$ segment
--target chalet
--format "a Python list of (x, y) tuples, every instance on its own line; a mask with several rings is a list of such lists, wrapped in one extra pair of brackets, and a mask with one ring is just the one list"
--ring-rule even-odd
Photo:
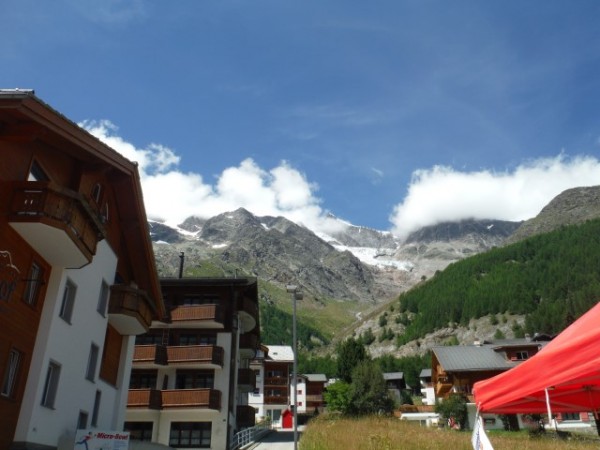
[(0, 448), (73, 448), (76, 429), (122, 430), (135, 336), (147, 331), (152, 321), (162, 319), (165, 314), (149, 235), (137, 165), (104, 144), (38, 98), (32, 91), (0, 90), (0, 252)]
[(492, 377), (513, 367), (536, 354), (549, 339), (545, 336), (531, 338), (509, 340), (477, 341), (472, 345), (450, 346), (440, 346), (432, 348), (432, 366), (431, 379), (436, 398), (442, 399), (453, 393), (462, 393), (470, 397), (473, 384), (478, 381)]
[(253, 392), (256, 386), (255, 372), (249, 368), (249, 361), (256, 356), (260, 335), (258, 308), (257, 281), (253, 278), (191, 278), (169, 279), (161, 279), (163, 296), (167, 305), (168, 315), (165, 322), (153, 322), (149, 331), (136, 339), (126, 416), (125, 428), (134, 440), (148, 441), (173, 447), (198, 448), (229, 448), (234, 432), (255, 425), (255, 410), (248, 402), (248, 393)]

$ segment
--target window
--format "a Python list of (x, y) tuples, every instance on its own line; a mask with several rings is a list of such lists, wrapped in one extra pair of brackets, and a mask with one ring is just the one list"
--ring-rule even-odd
[(109, 297), (110, 289), (108, 284), (103, 279), (100, 291), (98, 303), (97, 310), (103, 317), (106, 317), (106, 313)]
[(80, 411), (79, 414), (77, 424), (77, 429), (87, 429), (88, 413), (84, 411)]
[(69, 323), (71, 322), (72, 315), (76, 292), (76, 285), (69, 279), (67, 279), (64, 290), (59, 316)]
[(184, 333), (179, 336), (179, 345), (183, 346), (186, 345), (216, 345), (216, 341), (217, 339), (216, 335), (212, 334), (196, 334)]
[(92, 189), (91, 196), (95, 203), (99, 205), (101, 197), (102, 191), (102, 187), (100, 183), (96, 183), (93, 187)]
[(176, 378), (176, 389), (196, 389), (207, 388), (212, 389), (214, 385), (214, 372), (209, 370), (210, 371), (178, 371)]
[(150, 332), (148, 333), (136, 336), (136, 340), (135, 341), (136, 345), (161, 345), (163, 341), (162, 333), (160, 334)]
[(157, 371), (150, 372), (136, 371), (132, 371), (130, 379), (130, 389), (155, 389), (157, 384)]
[(528, 355), (529, 356), (527, 351), (517, 351), (516, 354), (516, 359), (519, 360), (524, 360), (528, 359)]
[(182, 306), (207, 305), (208, 304), (220, 304), (220, 297), (213, 295), (208, 294), (206, 295), (188, 296), (184, 297), (181, 303)]
[(86, 379), (93, 382), (95, 381), (95, 377), (98, 358), (99, 350), (98, 346), (92, 343), (90, 349), (87, 368), (86, 373)]
[(45, 382), (43, 392), (42, 398), (41, 405), (50, 408), (54, 408), (54, 406), (58, 385), (60, 374), (61, 366), (54, 362), (50, 362), (48, 368)]
[(124, 430), (130, 432), (130, 440), (147, 441), (152, 441), (153, 422), (125, 422), (124, 426)]
[(101, 394), (102, 394), (100, 390), (97, 390), (95, 396), (94, 402), (93, 409), (91, 424), (92, 427), (97, 427), (98, 421), (100, 404), (101, 400)]
[(11, 349), (8, 356), (8, 362), (3, 377), (1, 395), (6, 397), (13, 398), (15, 391), (16, 383), (22, 358), (22, 356), (20, 352), (14, 349)]
[(37, 263), (33, 262), (30, 269), (26, 283), (23, 299), (25, 302), (32, 306), (36, 304), (38, 295), (42, 284), (43, 284), (43, 269)]
[(37, 161), (34, 160), (31, 165), (30, 170), (27, 181), (49, 181), (49, 177), (48, 176), (42, 168)]
[(580, 419), (580, 413), (563, 413), (561, 414), (562, 420), (569, 421), (579, 421)]
[(189, 448), (193, 447), (198, 448), (209, 448), (211, 445), (211, 422), (172, 422), (171, 425), (169, 445), (174, 447), (185, 448)]

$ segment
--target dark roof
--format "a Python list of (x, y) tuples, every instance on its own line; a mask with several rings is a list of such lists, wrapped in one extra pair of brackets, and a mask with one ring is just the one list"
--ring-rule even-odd
[(384, 380), (388, 381), (391, 380), (400, 380), (404, 379), (404, 377), (403, 372), (395, 372), (391, 373), (385, 373), (383, 374)]
[(429, 367), (429, 369), (422, 369), (419, 376), (421, 378), (430, 378), (432, 375), (432, 371)]
[(445, 371), (472, 371), (495, 370), (507, 370), (518, 364), (507, 360), (504, 353), (495, 351), (496, 345), (484, 344), (482, 345), (460, 346), (453, 346), (433, 347), (432, 350), (441, 365)]

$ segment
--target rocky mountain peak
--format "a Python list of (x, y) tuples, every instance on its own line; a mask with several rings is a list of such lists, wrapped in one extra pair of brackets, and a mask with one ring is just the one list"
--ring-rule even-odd
[(545, 206), (537, 216), (524, 222), (505, 242), (505, 244), (514, 243), (534, 235), (552, 231), (562, 226), (572, 225), (580, 223), (600, 217), (600, 186), (594, 186), (592, 187), (581, 187), (569, 189), (564, 191), (553, 199), (549, 204)]

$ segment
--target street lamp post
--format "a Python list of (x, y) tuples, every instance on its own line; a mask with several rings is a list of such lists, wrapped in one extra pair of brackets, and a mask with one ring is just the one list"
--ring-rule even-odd
[(293, 388), (293, 407), (294, 445), (294, 450), (297, 450), (298, 437), (297, 424), (298, 411), (297, 396), (297, 347), (296, 318), (296, 300), (300, 300), (304, 297), (301, 291), (296, 285), (287, 285), (287, 292), (291, 294), (293, 306), (293, 322), (292, 326), (293, 334), (292, 338), (293, 344), (293, 380), (292, 384)]

